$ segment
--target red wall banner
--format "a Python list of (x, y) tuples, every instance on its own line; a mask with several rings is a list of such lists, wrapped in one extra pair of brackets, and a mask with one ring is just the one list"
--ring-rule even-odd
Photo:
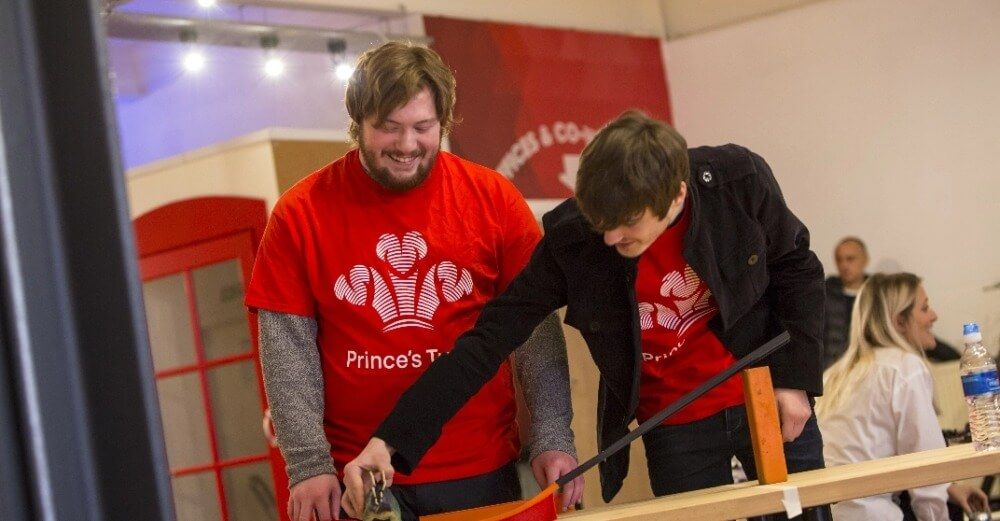
[(460, 119), (451, 136), (451, 150), (462, 157), (497, 170), (512, 180), (526, 198), (565, 198), (571, 196), (580, 154), (597, 129), (626, 109), (637, 108), (668, 122), (671, 117), (667, 84), (659, 39), (519, 25), (492, 23), (429, 16), (424, 18), (426, 33), (433, 38), (433, 46), (457, 75), (456, 117)]

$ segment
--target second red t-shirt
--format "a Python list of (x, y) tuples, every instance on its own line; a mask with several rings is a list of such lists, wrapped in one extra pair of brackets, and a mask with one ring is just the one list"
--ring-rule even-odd
[[(678, 221), (666, 229), (640, 257), (635, 285), (640, 317), (643, 360), (641, 370), (640, 395), (637, 418), (641, 422), (649, 418), (733, 363), (735, 359), (708, 327), (709, 321), (718, 314), (718, 307), (710, 290), (682, 256), (684, 236), (690, 224), (690, 203)], [(744, 403), (741, 378), (737, 374), (666, 420), (663, 424), (681, 424), (705, 418), (726, 408)]]

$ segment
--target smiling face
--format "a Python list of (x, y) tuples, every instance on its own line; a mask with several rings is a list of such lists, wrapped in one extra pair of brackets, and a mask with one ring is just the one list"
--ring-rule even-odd
[(384, 188), (394, 191), (405, 191), (420, 185), (428, 176), (440, 149), (442, 131), (432, 92), (425, 87), (406, 103), (393, 111), (381, 122), (377, 122), (375, 115), (365, 119), (361, 127), (359, 142), (362, 162), (368, 175)]
[(936, 340), (931, 330), (938, 317), (934, 311), (929, 305), (928, 297), (922, 285), (917, 288), (916, 298), (912, 309), (907, 317), (897, 317), (895, 326), (898, 332), (915, 347), (927, 350), (933, 349), (936, 345)]

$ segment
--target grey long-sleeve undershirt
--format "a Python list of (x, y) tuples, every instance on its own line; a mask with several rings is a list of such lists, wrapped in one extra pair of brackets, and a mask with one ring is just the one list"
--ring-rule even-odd
[[(289, 487), (316, 475), (335, 473), (330, 447), (323, 430), (324, 404), (324, 383), (319, 353), (316, 344), (317, 326), (314, 318), (263, 310), (259, 310), (260, 350), (265, 386), (278, 444), (287, 465)], [(571, 428), (572, 412), (565, 338), (557, 314), (553, 313), (538, 326), (529, 340), (513, 354), (514, 370), (522, 389), (529, 415), (528, 446), (530, 459), (548, 450), (558, 450), (577, 457)]]
[(332, 474), (336, 472), (330, 452), (330, 446), (323, 429), (324, 405), (324, 384), (319, 352), (316, 346), (317, 325), (315, 320), (309, 317), (258, 310), (259, 324), (260, 354), (264, 383), (278, 445), (286, 464), (290, 487), (305, 479), (322, 474)]

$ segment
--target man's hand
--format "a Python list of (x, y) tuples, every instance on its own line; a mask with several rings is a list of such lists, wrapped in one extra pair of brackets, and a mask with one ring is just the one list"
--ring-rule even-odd
[(947, 490), (950, 501), (958, 505), (967, 513), (986, 511), (989, 500), (988, 496), (980, 489), (969, 485), (958, 483), (952, 483)]
[(371, 486), (366, 477), (369, 470), (377, 474), (380, 472), (385, 482), (385, 487), (391, 486), (394, 472), (391, 462), (392, 449), (382, 440), (378, 438), (372, 438), (367, 445), (357, 457), (346, 465), (344, 469), (344, 482), (346, 489), (344, 493), (343, 504), (345, 511), (354, 518), (360, 519), (363, 514), (366, 485)]
[(805, 391), (794, 389), (776, 388), (774, 391), (778, 409), (783, 441), (788, 442), (794, 441), (801, 433), (807, 421), (813, 413)]
[[(532, 460), (531, 465), (534, 476), (539, 485), (543, 489), (578, 466), (577, 459), (561, 451), (552, 450), (541, 453)], [(581, 475), (563, 486), (561, 509), (565, 511), (571, 506), (581, 501), (584, 488), (584, 479)]]
[(327, 521), (338, 519), (341, 505), (341, 491), (340, 484), (336, 476), (332, 474), (321, 474), (302, 481), (293, 486), (290, 490), (290, 496), (287, 508), (287, 512), (291, 521)]

